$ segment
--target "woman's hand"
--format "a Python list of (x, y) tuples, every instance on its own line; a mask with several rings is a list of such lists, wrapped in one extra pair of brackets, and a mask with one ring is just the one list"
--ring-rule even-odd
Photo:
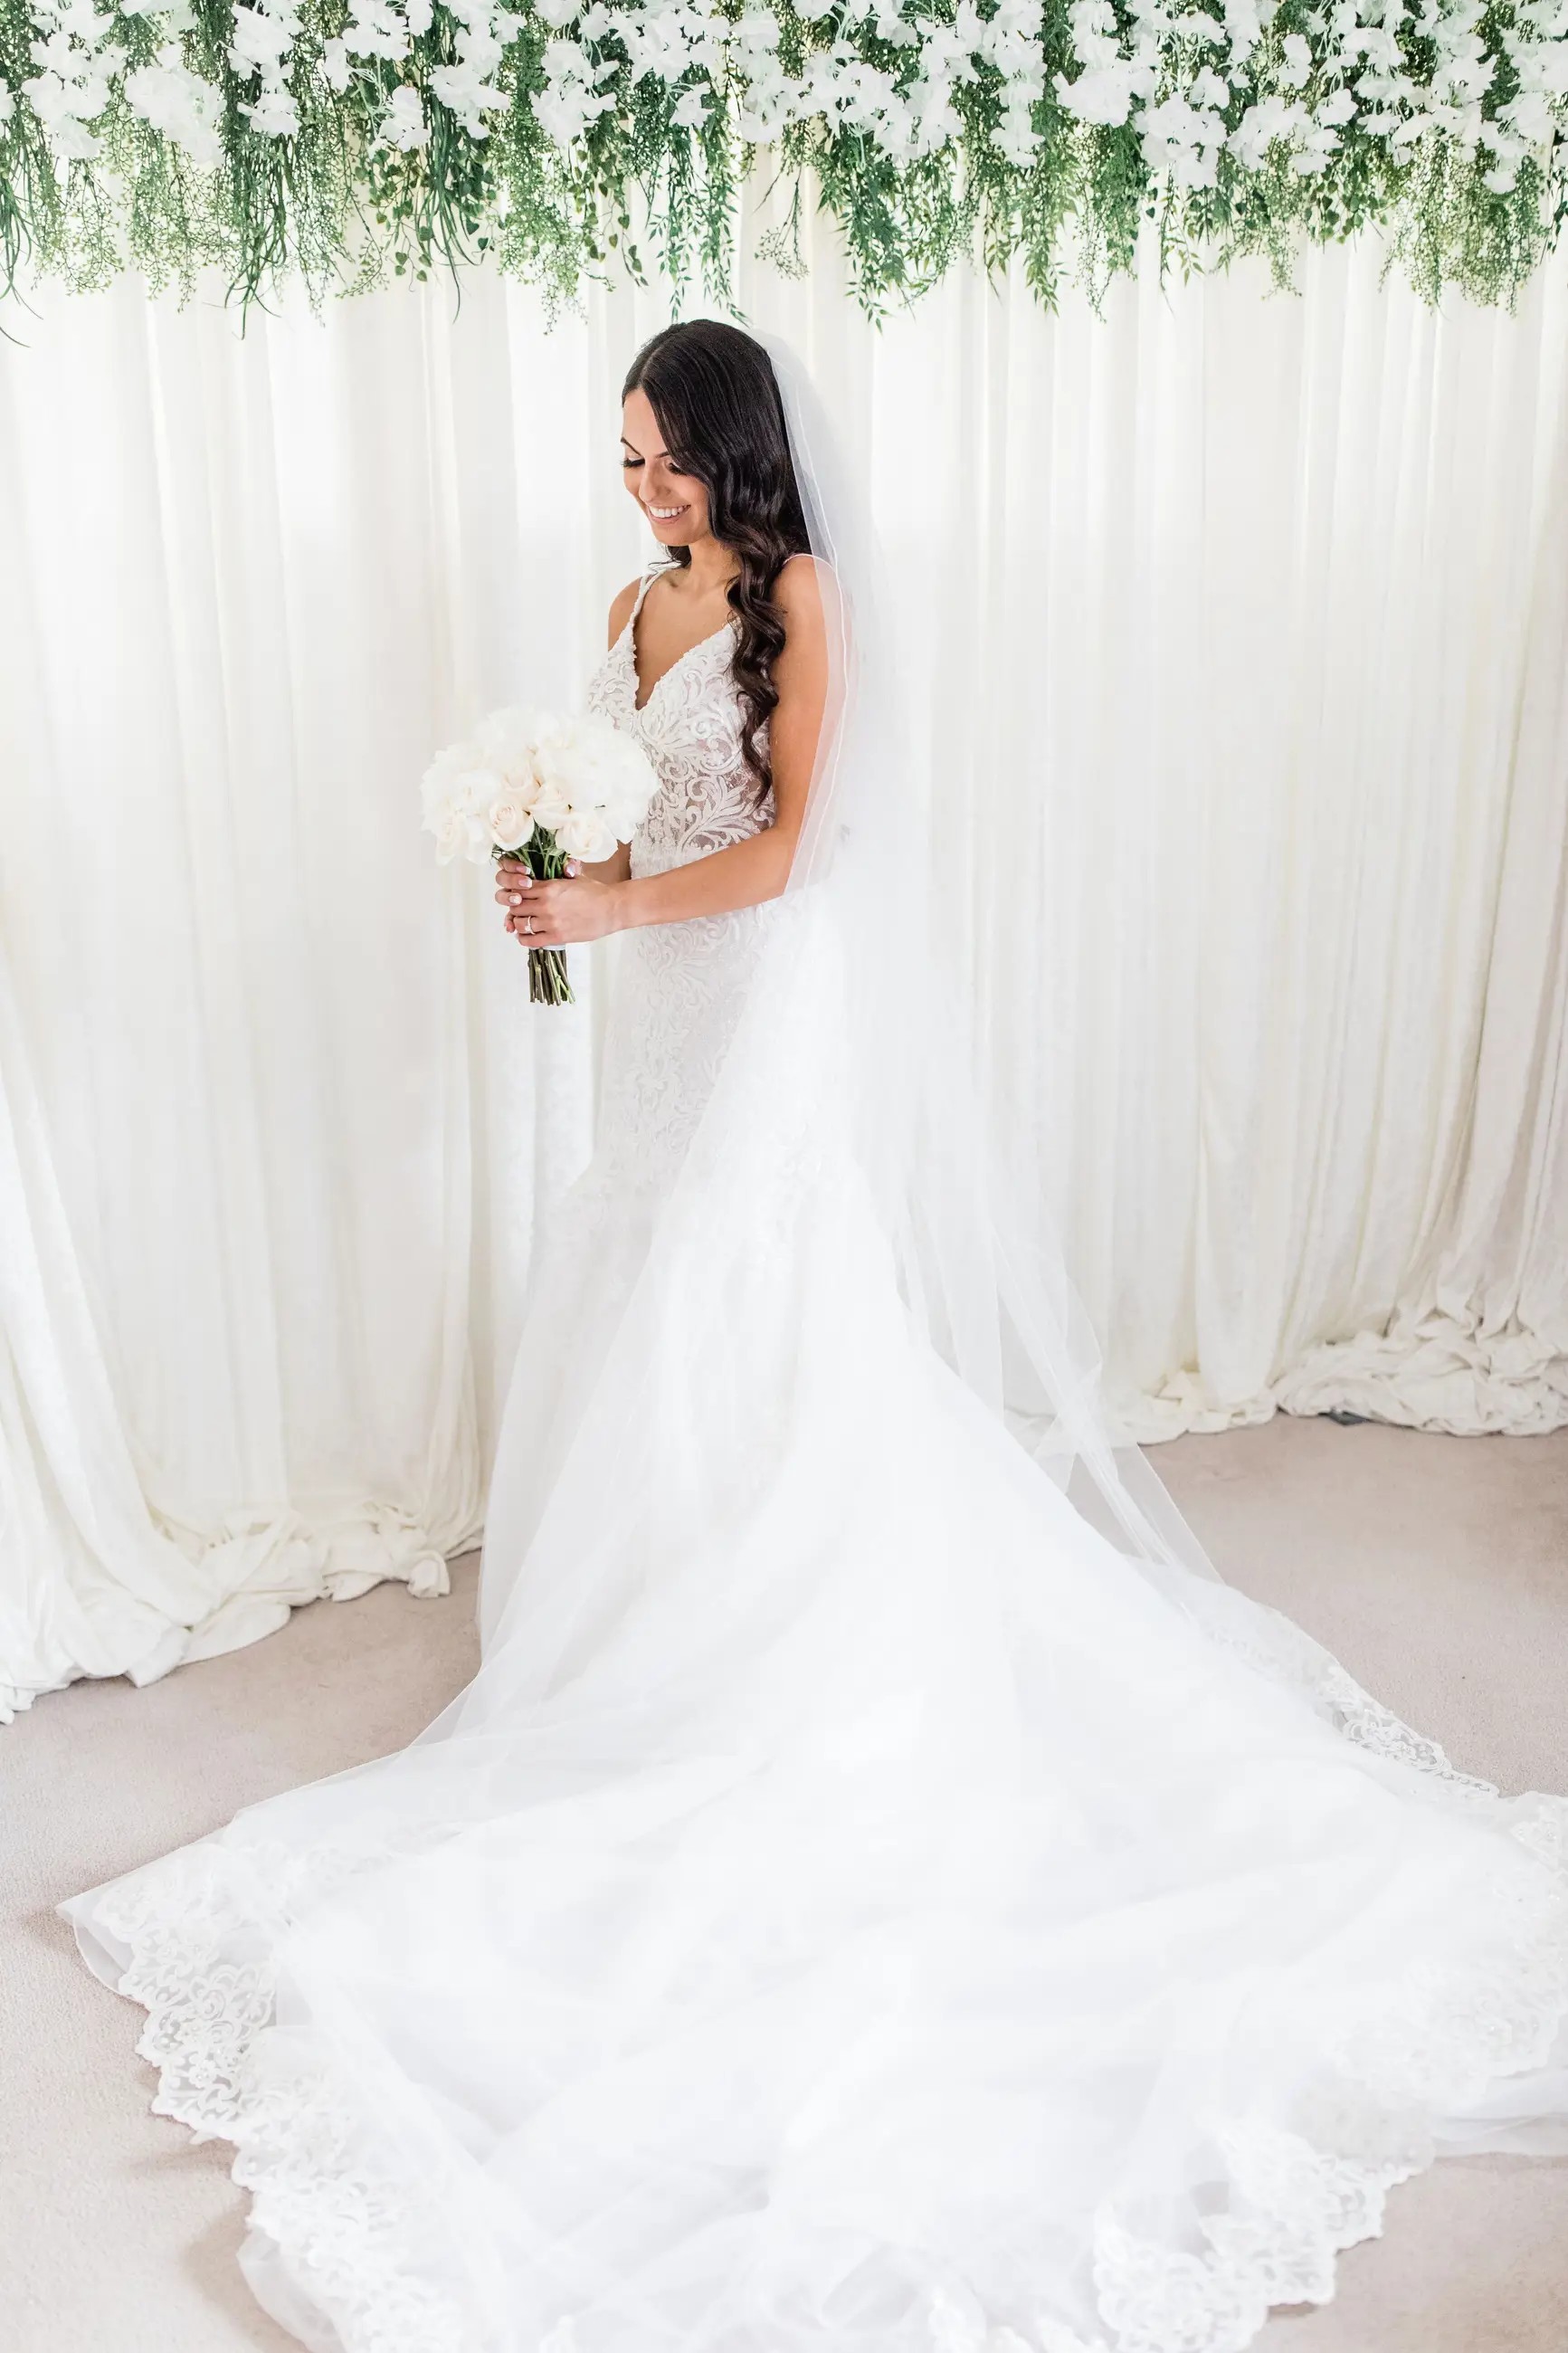
[(498, 863), (496, 898), (505, 913), (506, 926), (526, 948), (556, 948), (587, 943), (624, 927), (617, 886), (580, 876), (575, 861), (569, 862), (565, 878), (552, 881), (535, 879), (519, 860), (506, 860)]

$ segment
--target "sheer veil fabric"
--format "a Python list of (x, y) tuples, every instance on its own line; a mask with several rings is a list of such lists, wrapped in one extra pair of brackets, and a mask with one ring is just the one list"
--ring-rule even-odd
[[(487, 1514), (479, 1675), (409, 1750), (248, 1810), (224, 1831), (67, 1905), (90, 1965), (146, 2005), (163, 2111), (232, 2141), (253, 2205), (244, 2263), (259, 2299), (307, 2345), (338, 2353), (1239, 2353), (1275, 2303), (1327, 2297), (1337, 2249), (1377, 2231), (1385, 2190), (1447, 2147), (1568, 2148), (1568, 1802), (1499, 1797), (1384, 1711), (1300, 1630), (1226, 1588), (1100, 1405), (1095, 1356), (1059, 1261), (1010, 1207), (1005, 1144), (984, 1134), (900, 806), (900, 609), (799, 367), (774, 350), (835, 649), (832, 704), (790, 888), (769, 906), (626, 938), (610, 1020), (605, 1115), (594, 1163), (544, 1237)], [(629, 629), (594, 689), (650, 743), (672, 810), (633, 858), (679, 858), (681, 812), (735, 822), (725, 645), (695, 649), (658, 706), (637, 713)]]

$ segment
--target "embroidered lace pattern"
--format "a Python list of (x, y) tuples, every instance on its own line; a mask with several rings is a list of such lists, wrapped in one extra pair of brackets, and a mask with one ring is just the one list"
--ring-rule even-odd
[[(1043, 2311), (1026, 2332), (990, 2327), (971, 2299), (933, 2284), (928, 2313), (933, 2353), (1241, 2353), (1275, 2305), (1326, 2300), (1338, 2251), (1379, 2232), (1386, 2190), (1431, 2162), (1426, 2118), (1473, 2101), (1493, 2079), (1544, 2064), (1568, 2003), (1568, 1799), (1489, 1800), (1501, 1837), (1491, 1909), (1500, 1957), (1464, 1974), (1413, 1964), (1401, 1999), (1344, 2020), (1297, 2130), (1244, 2116), (1214, 2120), (1226, 2203), (1202, 2221), (1203, 2246), (1173, 2247), (1142, 2236), (1113, 2212), (1099, 2217), (1093, 2244), (1095, 2294), (1106, 2335), (1086, 2337)], [(253, 2193), (252, 2227), (276, 2246), (291, 2279), (335, 2327), (347, 2353), (489, 2353), (490, 2336), (452, 2275), (451, 2251), (432, 2242), (433, 2219), (446, 2208), (427, 2164), (399, 2164), (396, 2140), (310, 2037), (274, 2026), (279, 1956), (291, 1926), (352, 1873), (392, 1859), (389, 1851), (291, 1852), (279, 1845), (235, 1845), (233, 1834), (181, 1851), (120, 1883), (100, 1899), (96, 1920), (130, 1956), (119, 1989), (149, 2010), (139, 2050), (162, 2073), (155, 2111), (235, 2144), (234, 2179)], [(1474, 1816), (1477, 1786), (1433, 1770), (1433, 1796)], [(1389, 1755), (1388, 1713), (1365, 1701), (1373, 1755)], [(570, 2316), (563, 2316), (538, 2352), (571, 2344)], [(1520, 1847), (1546, 1868), (1521, 1880)], [(1405, 1727), (1413, 1756), (1427, 1746)]]
[[(630, 1185), (661, 1188), (689, 1142), (725, 1057), (753, 955), (777, 919), (777, 907), (767, 906), (636, 930), (618, 942), (615, 1004), (601, 1104), (598, 1148), (586, 1191), (606, 1197)], [(633, 631), (652, 575), (643, 584), (627, 624), (589, 685), (589, 707), (639, 740), (658, 777), (658, 788), (631, 846), (631, 870), (637, 877), (660, 873), (748, 839), (772, 822), (772, 793), (761, 797), (742, 754), (742, 708), (730, 673), (735, 631), (729, 625), (692, 648), (662, 675), (639, 711)]]

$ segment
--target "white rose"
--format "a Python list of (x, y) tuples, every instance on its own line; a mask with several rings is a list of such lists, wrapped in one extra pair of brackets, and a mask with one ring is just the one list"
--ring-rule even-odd
[(595, 812), (569, 816), (555, 829), (558, 846), (569, 857), (593, 862), (604, 860), (612, 855), (616, 845), (616, 836), (605, 819)]
[(566, 790), (547, 776), (541, 784), (533, 800), (531, 812), (534, 824), (542, 829), (557, 833), (562, 825), (569, 821), (574, 814), (573, 803)]
[(485, 818), (493, 804), (504, 797), (510, 797), (508, 779), (488, 765), (479, 765), (467, 770), (451, 781), (450, 803), (470, 818)]
[(545, 722), (539, 713), (526, 709), (510, 708), (493, 713), (483, 722), (479, 731), (479, 747), (485, 764), (502, 775), (510, 785), (531, 794), (537, 784), (535, 745)]
[(491, 802), (487, 812), (487, 823), (495, 846), (505, 850), (518, 850), (527, 842), (533, 831), (533, 820), (515, 792), (509, 789)]
[(468, 819), (459, 810), (448, 808), (427, 817), (425, 828), (435, 835), (437, 863), (444, 865), (468, 852), (469, 846), (469, 827)]

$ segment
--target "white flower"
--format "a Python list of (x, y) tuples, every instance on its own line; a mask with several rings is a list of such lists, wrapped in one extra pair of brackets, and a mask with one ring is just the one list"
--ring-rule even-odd
[(264, 89), (260, 96), (254, 103), (242, 103), (240, 109), (258, 132), (276, 137), (292, 136), (300, 128), (298, 111), (293, 99), (286, 90), (280, 88)]
[(535, 761), (535, 746), (542, 732), (551, 723), (547, 715), (524, 708), (509, 707), (489, 715), (478, 729), (477, 750), (485, 765), (503, 778), (508, 786), (523, 797), (523, 807), (531, 807), (531, 795), (537, 790), (538, 776)]
[(473, 59), (465, 59), (453, 66), (435, 68), (429, 76), (432, 91), (438, 100), (458, 115), (470, 137), (480, 140), (488, 136), (485, 111), (508, 103), (504, 93), (483, 79), (483, 69)]
[(567, 148), (579, 137), (591, 121), (616, 103), (612, 94), (587, 90), (582, 84), (572, 82), (534, 92), (530, 104), (542, 129), (558, 147)]
[(592, 816), (612, 824), (618, 838), (628, 839), (650, 800), (657, 781), (646, 756), (635, 740), (593, 714), (551, 719), (541, 726), (534, 747), (534, 761), (541, 786), (531, 807), (536, 825), (552, 831), (574, 818)]
[(531, 814), (534, 824), (542, 830), (557, 833), (560, 828), (570, 821), (574, 813), (569, 789), (564, 782), (552, 777), (542, 781), (535, 797)]
[(595, 863), (609, 858), (616, 848), (617, 835), (606, 818), (590, 813), (583, 816), (571, 816), (562, 820), (555, 828), (557, 846), (570, 857)]
[(340, 93), (347, 90), (353, 76), (353, 69), (350, 63), (344, 41), (339, 37), (324, 43), (321, 59), (321, 76), (330, 88)]
[(437, 862), (447, 864), (469, 849), (469, 828), (462, 814), (455, 810), (444, 810), (426, 819), (426, 828), (435, 835)]
[(409, 52), (412, 26), (407, 16), (388, 4), (388, 0), (353, 0), (353, 16), (342, 37), (345, 51), (351, 56), (378, 57), (399, 63)]
[(1064, 109), (1083, 121), (1118, 127), (1127, 121), (1140, 81), (1140, 69), (1132, 61), (1120, 58), (1113, 63), (1091, 67), (1071, 82), (1058, 73), (1056, 86)]
[(486, 813), (486, 820), (496, 848), (510, 850), (520, 849), (528, 841), (534, 828), (534, 821), (515, 793), (504, 792), (490, 802)]
[(155, 62), (125, 74), (124, 93), (133, 111), (174, 141), (195, 163), (207, 167), (220, 161), (223, 153), (218, 129), (218, 95), (215, 88), (185, 68), (178, 45), (169, 44), (159, 52)]
[(707, 102), (709, 91), (700, 86), (693, 86), (683, 92), (673, 111), (672, 119), (675, 123), (689, 130), (700, 130), (707, 120)]
[(1279, 70), (1278, 78), (1282, 86), (1289, 90), (1302, 87), (1309, 79), (1311, 71), (1311, 55), (1310, 46), (1305, 37), (1297, 33), (1285, 37), (1281, 46), (1283, 62)]
[(419, 149), (427, 144), (429, 134), (420, 94), (412, 85), (401, 84), (394, 93), (382, 120), (381, 137), (385, 143), (405, 152)]
[(228, 54), (231, 68), (241, 76), (276, 67), (289, 48), (296, 28), (287, 16), (269, 14), (258, 7), (237, 6), (234, 11), (232, 40)]
[(1168, 174), (1180, 185), (1201, 187), (1214, 185), (1216, 174), (1216, 154), (1226, 140), (1226, 127), (1216, 113), (1197, 111), (1183, 99), (1173, 97), (1142, 113), (1138, 125), (1141, 146), (1152, 172)]
[(1270, 95), (1247, 109), (1229, 138), (1229, 144), (1246, 168), (1256, 169), (1265, 163), (1269, 146), (1277, 140), (1289, 140), (1307, 120), (1305, 110), (1297, 102)]
[(80, 121), (68, 115), (55, 124), (51, 132), (52, 143), (57, 154), (68, 159), (93, 160), (100, 153), (100, 147), (97, 137)]

